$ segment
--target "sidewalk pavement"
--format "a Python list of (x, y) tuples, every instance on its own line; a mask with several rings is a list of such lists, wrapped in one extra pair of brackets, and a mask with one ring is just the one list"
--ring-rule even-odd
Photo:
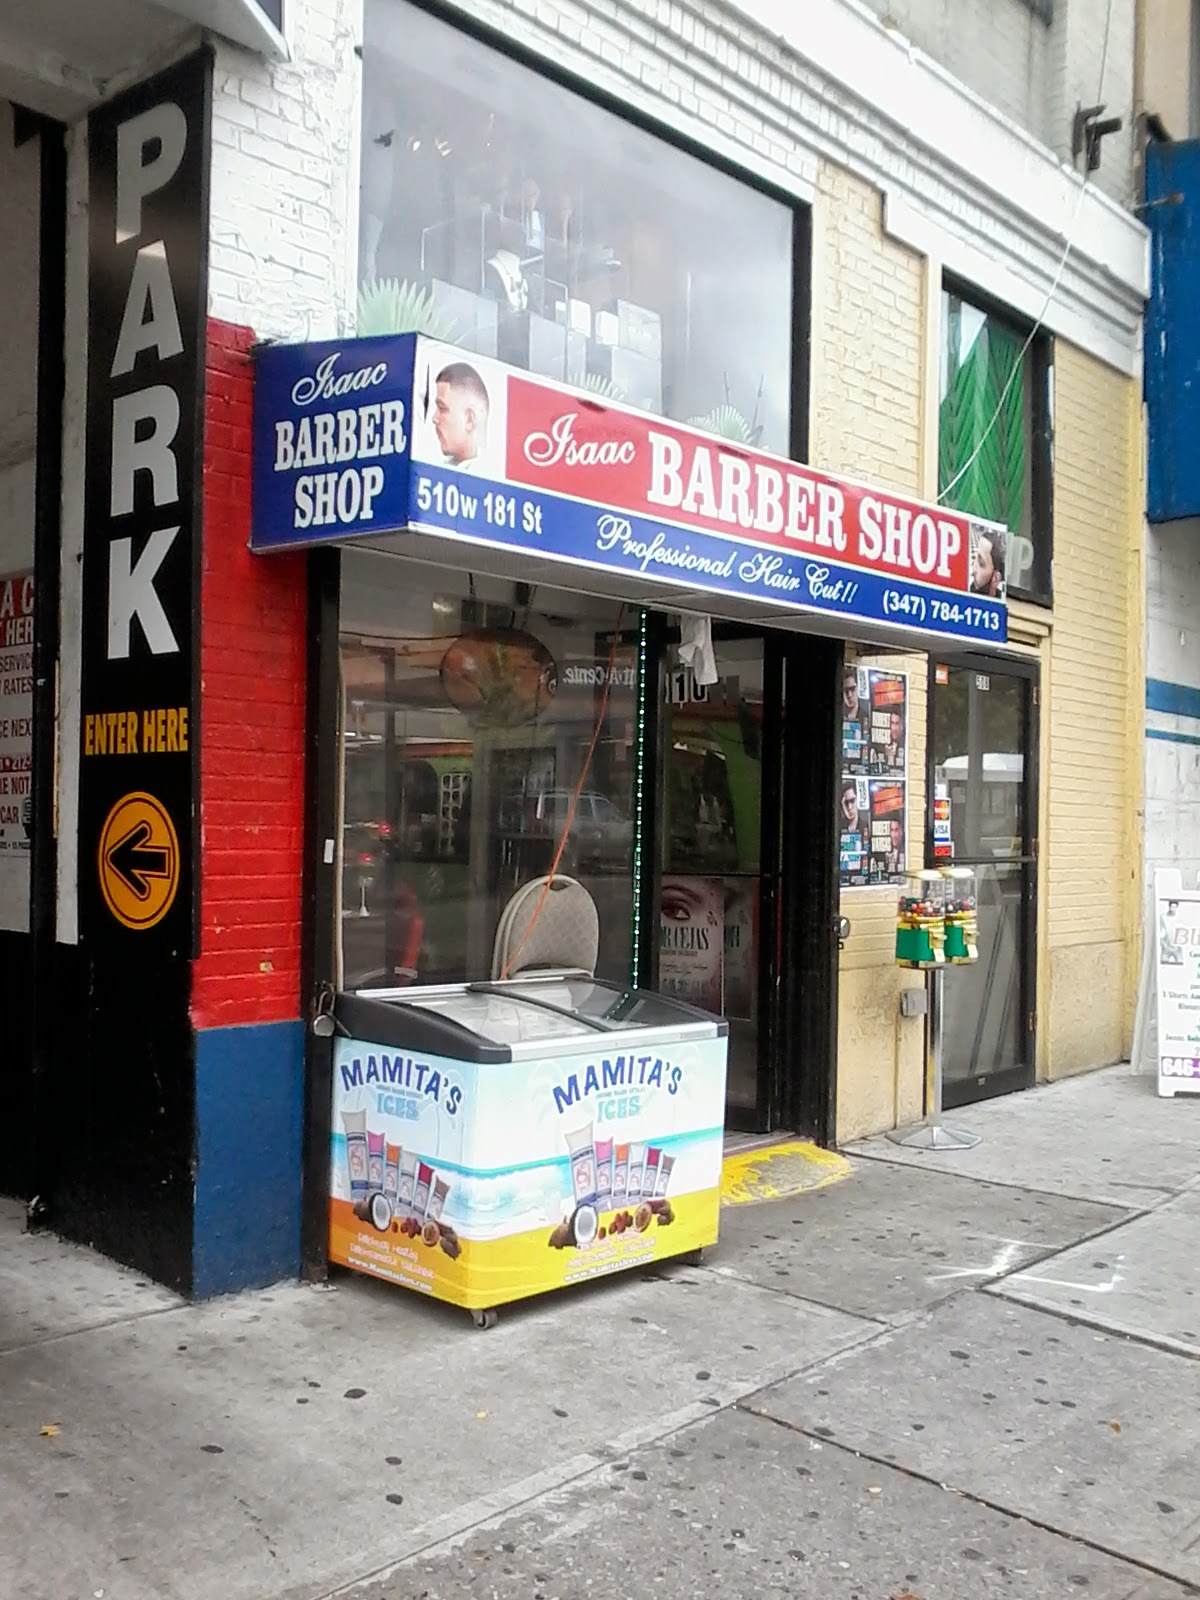
[(1120, 1067), (955, 1114), (984, 1137), (975, 1151), (922, 1155), (876, 1140), (855, 1149), (849, 1179), (787, 1200), (728, 1208), (710, 1262), (619, 1279), (503, 1312), (496, 1330), (477, 1332), (466, 1316), (347, 1274), (322, 1290), (293, 1284), (195, 1307), (83, 1250), (22, 1231), (18, 1207), (0, 1214), (0, 1596), (21, 1600), (508, 1600), (808, 1596), (816, 1600), (1171, 1600), (1200, 1592), (1200, 1279), (1200, 1102), (1156, 1100), (1152, 1083)]

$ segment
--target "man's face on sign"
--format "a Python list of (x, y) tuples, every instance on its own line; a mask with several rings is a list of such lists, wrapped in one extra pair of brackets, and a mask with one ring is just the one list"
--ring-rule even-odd
[(992, 539), (984, 535), (977, 540), (972, 588), (975, 593), (986, 595), (994, 595), (998, 584), (998, 576), (995, 565)]
[(440, 447), (447, 458), (460, 463), (473, 458), (478, 454), (481, 444), (481, 421), (478, 402), (465, 388), (440, 381), (436, 386), (434, 413), (434, 428)]
[(892, 849), (897, 851), (900, 850), (903, 844), (903, 830), (901, 822), (897, 819), (893, 818), (890, 822), (890, 832)]
[(843, 681), (843, 710), (846, 717), (852, 719), (858, 715), (859, 704), (856, 673), (852, 670), (845, 673)]

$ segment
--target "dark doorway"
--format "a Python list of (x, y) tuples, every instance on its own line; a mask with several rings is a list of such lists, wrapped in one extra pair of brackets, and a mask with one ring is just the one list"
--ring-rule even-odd
[(976, 869), (979, 911), (979, 960), (977, 966), (957, 968), (946, 977), (944, 1103), (950, 1108), (1032, 1085), (1035, 1074), (1036, 1007), (1037, 799), (1037, 666), (966, 655), (934, 662), (931, 669), (928, 858), (930, 865), (968, 865)]
[(744, 1132), (799, 1127), (825, 1141), (832, 1137), (833, 1052), (836, 1022), (835, 852), (836, 712), (841, 646), (822, 640), (716, 624), (712, 632), (717, 681), (705, 686), (680, 658), (677, 632), (668, 632), (660, 653), (660, 761), (655, 888), (655, 986), (725, 1016), (731, 1026), (726, 1126)]

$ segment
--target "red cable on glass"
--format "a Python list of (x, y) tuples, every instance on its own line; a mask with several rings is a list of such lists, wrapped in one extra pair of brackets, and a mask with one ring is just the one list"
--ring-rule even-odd
[(573, 792), (559, 843), (533, 914), (521, 940), (506, 963), (500, 975), (502, 981), (508, 978), (515, 962), (528, 941), (538, 921), (554, 882), (574, 820), (576, 809), (588, 775), (607, 709), (624, 611), (624, 602), (619, 609), (607, 663), (603, 688), (594, 728), (578, 781)]

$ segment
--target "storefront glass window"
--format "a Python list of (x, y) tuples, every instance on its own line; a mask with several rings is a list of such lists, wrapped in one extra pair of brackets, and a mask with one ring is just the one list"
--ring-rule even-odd
[(347, 988), (489, 979), (500, 915), (517, 888), (551, 869), (573, 802), (575, 814), (557, 870), (579, 880), (595, 904), (599, 919), (598, 976), (628, 982), (631, 965), (638, 613), (616, 604), (349, 550), (342, 561), (341, 644), (343, 699), (342, 957)]
[(753, 190), (402, 0), (366, 0), (365, 21), (358, 333), (422, 331), (480, 354), (786, 455), (789, 451), (794, 215), (789, 207)]
[(1010, 593), (1048, 602), (1051, 596), (1051, 512), (1050, 344), (1042, 333), (1029, 342), (1028, 332), (950, 290), (943, 292), (939, 440), (939, 497), (946, 505), (1004, 524), (1009, 533), (1006, 541), (982, 541), (972, 578), (979, 593), (999, 594), (1005, 582)]

